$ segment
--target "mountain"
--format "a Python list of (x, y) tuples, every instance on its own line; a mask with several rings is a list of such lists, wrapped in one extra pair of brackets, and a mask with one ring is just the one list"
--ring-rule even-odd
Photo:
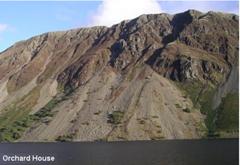
[(142, 15), (135, 19), (122, 22), (111, 27), (101, 27), (83, 28), (66, 31), (46, 33), (15, 44), (0, 54), (0, 141), (93, 141), (102, 140), (106, 141), (125, 140), (191, 139), (215, 136), (226, 137), (238, 137), (238, 89), (239, 19), (237, 15), (215, 12), (202, 13), (194, 10), (190, 10), (174, 15), (164, 14)]

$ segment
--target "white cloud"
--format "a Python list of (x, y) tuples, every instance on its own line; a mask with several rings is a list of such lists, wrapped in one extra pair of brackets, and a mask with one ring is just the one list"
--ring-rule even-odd
[(157, 0), (103, 0), (97, 11), (92, 17), (91, 25), (99, 26), (100, 25), (110, 26), (112, 25), (128, 19), (132, 19), (139, 16), (139, 15), (146, 14), (161, 13), (162, 11), (160, 5)]
[(6, 24), (0, 24), (0, 32), (6, 31), (7, 30), (9, 26)]

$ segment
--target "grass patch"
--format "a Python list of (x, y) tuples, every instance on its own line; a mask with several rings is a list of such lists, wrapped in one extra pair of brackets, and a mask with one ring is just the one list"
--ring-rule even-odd
[(11, 142), (15, 141), (21, 137), (23, 132), (30, 126), (33, 121), (30, 117), (25, 117), (21, 119), (21, 120), (13, 122), (12, 124), (7, 126), (3, 127), (0, 128), (0, 142)]
[(101, 113), (101, 111), (96, 111), (98, 112), (94, 112), (94, 115), (100, 115)]
[(139, 124), (145, 124), (145, 121), (143, 120), (139, 120)]
[(55, 141), (62, 142), (66, 142), (73, 141), (74, 137), (76, 136), (78, 131), (76, 129), (75, 131), (69, 134), (65, 135), (58, 136), (55, 140)]
[[(217, 109), (212, 109), (212, 101), (214, 95), (216, 91), (217, 90), (212, 87), (207, 85), (203, 85), (199, 83), (196, 82), (192, 83), (179, 83), (177, 84), (179, 88), (186, 92), (187, 96), (192, 100), (193, 104), (199, 108), (202, 114), (206, 115), (205, 122), (206, 128), (207, 126), (206, 135), (208, 137), (213, 137), (215, 138), (220, 136), (220, 132), (234, 132), (238, 131), (239, 121), (239, 117), (238, 119), (239, 113), (239, 97), (238, 93), (232, 94), (228, 94), (224, 99), (223, 97), (222, 102), (220, 105)], [(184, 112), (189, 112), (191, 111), (187, 109), (183, 109)]]
[(207, 113), (206, 119), (205, 120), (205, 124), (207, 128), (207, 131), (206, 136), (209, 137), (218, 137), (219, 135), (216, 131), (216, 114), (217, 116), (216, 110), (214, 110), (210, 109)]
[(33, 119), (29, 114), (32, 108), (36, 103), (39, 96), (39, 92), (38, 88), (34, 88), (29, 94), (25, 96), (21, 99), (10, 105), (4, 109), (4, 113), (0, 116), (0, 142), (10, 142), (15, 141), (20, 138), (24, 131), (30, 126), (33, 121)]
[(54, 116), (54, 112), (52, 112), (52, 110), (58, 103), (62, 101), (63, 100), (55, 98), (50, 101), (42, 108), (36, 113), (32, 115), (28, 115), (34, 105), (37, 103), (30, 100), (34, 98), (25, 97), (27, 98), (23, 99), (27, 101), (22, 101), (12, 105), (8, 107), (5, 114), (4, 115), (0, 117), (0, 142), (11, 142), (15, 141), (21, 137), (23, 133), (27, 128), (31, 127), (32, 124), (38, 122), (48, 123), (50, 118)]
[(82, 125), (84, 125), (88, 126), (90, 123), (86, 121), (87, 122), (83, 122)]
[(97, 139), (94, 141), (99, 142), (107, 142), (107, 140), (108, 142), (107, 137), (105, 137)]
[(120, 124), (122, 119), (124, 115), (125, 114), (121, 111), (115, 111), (109, 114), (108, 115), (108, 122), (112, 124)]
[(190, 113), (192, 111), (188, 108), (184, 108), (183, 111), (183, 112)]
[(192, 101), (195, 106), (198, 102), (199, 93), (201, 92), (202, 88), (203, 85), (197, 82), (186, 82), (182, 83), (176, 82), (177, 86), (184, 91), (185, 95), (185, 99), (187, 95)]
[(177, 108), (181, 108), (180, 104), (175, 104), (176, 109)]
[(216, 124), (217, 130), (223, 131), (227, 131), (229, 132), (234, 131), (240, 129), (238, 128), (239, 126), (239, 97), (237, 93), (233, 94), (228, 94), (226, 97), (222, 99), (222, 103), (220, 105), (217, 110), (218, 112)]
[(163, 135), (158, 135), (160, 136), (155, 136), (149, 138), (152, 140), (161, 140), (165, 138)]
[[(216, 111), (212, 109), (212, 100), (216, 89), (215, 89), (209, 85), (205, 85), (198, 82), (190, 82), (188, 83), (177, 83), (177, 86), (184, 91), (187, 96), (192, 100), (193, 104), (196, 108), (199, 108), (202, 114), (206, 115), (205, 124), (207, 128), (206, 135), (206, 136), (211, 137), (215, 137), (219, 135), (216, 132), (216, 119), (217, 113)], [(182, 111), (189, 113), (190, 111), (191, 110), (186, 108)]]
[(58, 100), (54, 98), (55, 99), (53, 99), (46, 104), (46, 105), (33, 115), (34, 120), (40, 120), (47, 117), (52, 117), (54, 116), (54, 112), (52, 112), (52, 109), (62, 100)]
[(200, 109), (202, 114), (209, 115), (207, 114), (211, 111), (213, 111), (212, 108), (212, 103), (214, 94), (216, 90), (211, 88), (206, 88), (208, 89), (205, 89), (201, 95), (200, 94), (199, 100), (198, 100), (201, 107)]
[(58, 136), (55, 140), (59, 142), (65, 142), (72, 141), (74, 136), (72, 135), (74, 134), (69, 134), (71, 135), (66, 135)]
[[(55, 112), (51, 111), (57, 106), (57, 104), (69, 98), (68, 96), (74, 91), (71, 89), (67, 90), (65, 94), (61, 96), (55, 97), (50, 101), (42, 108), (39, 111), (32, 115), (28, 114), (31, 112), (33, 106), (35, 106), (39, 97), (40, 93), (40, 86), (39, 86), (35, 88), (34, 88), (31, 92), (19, 100), (5, 108), (3, 111), (4, 112), (0, 117), (0, 142), (11, 142), (15, 141), (20, 138), (27, 128), (31, 127), (34, 123), (40, 122), (48, 124), (53, 116), (54, 116)], [(63, 89), (58, 89), (61, 90)]]

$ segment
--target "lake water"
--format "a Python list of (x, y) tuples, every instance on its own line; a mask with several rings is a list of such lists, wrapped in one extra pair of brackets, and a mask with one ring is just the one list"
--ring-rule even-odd
[[(38, 165), (36, 164), (76, 165), (238, 165), (238, 139), (226, 139), (222, 140), (168, 140), (156, 141), (122, 142), (114, 142), (108, 143), (104, 142), (82, 143), (22, 143), (9, 144), (5, 143), (0, 144), (0, 165), (9, 164), (22, 164), (24, 165), (31, 164)], [(54, 163), (46, 163), (26, 162), (22, 163), (16, 162), (5, 162), (2, 160), (2, 156), (7, 154), (8, 155), (30, 155), (28, 154), (47, 155), (54, 156), (56, 160)]]

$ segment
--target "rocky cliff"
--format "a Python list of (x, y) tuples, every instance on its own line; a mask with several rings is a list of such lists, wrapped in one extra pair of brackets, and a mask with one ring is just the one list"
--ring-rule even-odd
[[(46, 33), (15, 44), (0, 54), (0, 135), (1, 141), (84, 141), (105, 140), (109, 141), (116, 140), (144, 140), (198, 138), (208, 135), (209, 127), (205, 119), (215, 120), (215, 118), (208, 118), (208, 114), (219, 106), (221, 99), (229, 93), (237, 93), (236, 88), (232, 88), (230, 84), (238, 84), (238, 44), (239, 40), (238, 15), (214, 12), (202, 13), (193, 9), (182, 13), (174, 15), (164, 14), (144, 15), (132, 20), (124, 21), (109, 28), (105, 27), (79, 28), (67, 31)], [(211, 109), (206, 109), (206, 104), (210, 104)], [(226, 93), (220, 94), (222, 89)]]

